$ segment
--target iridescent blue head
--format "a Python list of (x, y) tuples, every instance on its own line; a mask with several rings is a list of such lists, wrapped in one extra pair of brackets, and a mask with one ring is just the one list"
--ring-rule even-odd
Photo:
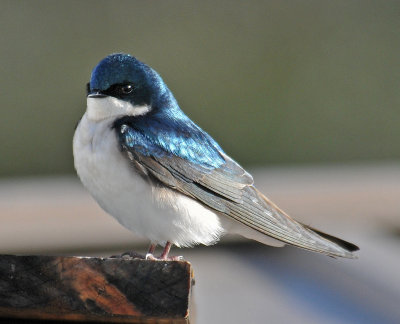
[(105, 58), (93, 69), (90, 81), (87, 86), (88, 97), (95, 98), (99, 98), (109, 96), (128, 102), (135, 106), (146, 105), (150, 106), (166, 100), (174, 100), (172, 95), (160, 76), (151, 68), (128, 54), (119, 53), (110, 55)]
[(209, 168), (217, 167), (226, 162), (221, 154), (222, 150), (215, 141), (188, 118), (179, 107), (171, 92), (157, 73), (150, 67), (127, 54), (112, 54), (105, 58), (94, 68), (88, 88), (87, 118), (94, 122), (101, 122), (106, 121), (117, 132), (121, 147), (130, 150), (149, 156), (180, 158)]

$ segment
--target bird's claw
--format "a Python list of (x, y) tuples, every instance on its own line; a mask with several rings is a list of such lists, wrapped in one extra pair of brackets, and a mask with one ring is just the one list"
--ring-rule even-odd
[(150, 253), (147, 253), (145, 257), (145, 260), (159, 260), (155, 257), (154, 256), (154, 255)]
[(147, 253), (145, 257), (146, 260), (159, 261), (182, 261), (184, 260), (183, 256), (172, 256), (164, 258), (156, 258), (153, 254), (149, 253)]

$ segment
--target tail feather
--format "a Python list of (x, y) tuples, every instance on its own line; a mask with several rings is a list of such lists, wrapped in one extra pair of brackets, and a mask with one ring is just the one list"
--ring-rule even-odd
[(329, 241), (333, 242), (349, 252), (354, 252), (359, 250), (359, 247), (356, 245), (347, 241), (343, 240), (339, 238), (323, 232), (307, 225), (301, 223), (304, 227), (314, 232), (325, 239)]
[[(288, 235), (281, 235), (278, 237), (271, 236), (288, 244), (308, 250), (325, 254), (333, 257), (356, 258), (358, 257), (351, 252), (359, 250), (358, 246), (346, 241), (313, 228), (307, 225), (301, 223), (292, 218), (266, 197), (266, 196), (256, 189), (258, 195), (267, 205), (267, 209), (272, 212), (275, 216), (280, 218), (281, 222), (286, 224), (287, 231), (292, 233), (295, 232), (300, 235), (298, 240), (294, 239)], [(271, 234), (267, 233), (265, 234), (269, 235)]]

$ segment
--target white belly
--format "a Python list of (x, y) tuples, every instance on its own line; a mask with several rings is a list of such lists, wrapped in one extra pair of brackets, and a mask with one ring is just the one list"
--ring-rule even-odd
[(196, 244), (212, 244), (225, 232), (219, 216), (207, 208), (190, 198), (169, 189), (153, 188), (140, 177), (119, 150), (115, 130), (111, 130), (112, 120), (108, 119), (97, 121), (90, 120), (85, 113), (76, 130), (73, 142), (74, 161), (77, 172), (82, 182), (102, 208), (133, 232), (149, 239), (154, 243), (163, 244), (168, 241), (178, 246), (190, 246)]

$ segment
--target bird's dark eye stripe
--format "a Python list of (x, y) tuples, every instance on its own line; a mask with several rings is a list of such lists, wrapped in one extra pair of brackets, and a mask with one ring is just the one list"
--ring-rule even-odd
[(120, 89), (123, 94), (128, 94), (132, 92), (133, 90), (133, 85), (131, 84), (127, 84), (122, 86), (121, 85)]
[(127, 95), (132, 93), (134, 89), (134, 84), (130, 83), (125, 83), (123, 84), (115, 84), (113, 85), (103, 92), (110, 95), (119, 96)]
[(89, 81), (86, 85), (86, 95), (89, 95), (90, 91), (90, 83)]

